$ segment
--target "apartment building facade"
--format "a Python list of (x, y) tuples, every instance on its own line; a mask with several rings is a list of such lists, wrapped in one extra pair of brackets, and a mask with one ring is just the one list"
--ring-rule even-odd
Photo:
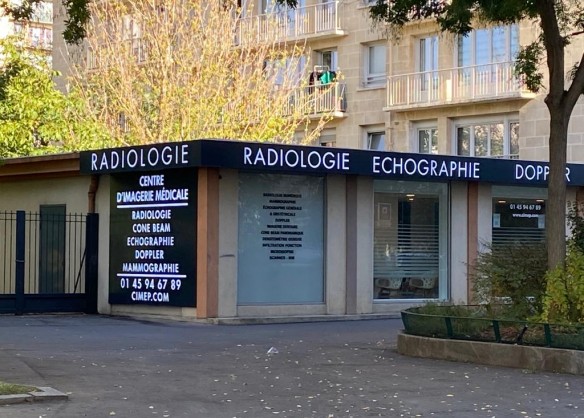
[(10, 16), (0, 15), (0, 38), (4, 38), (11, 35), (18, 34), (22, 35), (27, 46), (38, 49), (45, 52), (48, 58), (52, 58), (52, 52), (53, 33), (52, 29), (53, 21), (53, 3), (50, 1), (41, 1), (35, 8), (34, 12), (30, 20), (25, 22), (21, 21), (16, 21)]
[(319, 72), (333, 71), (337, 76), (337, 87), (332, 90), (333, 97), (322, 111), (331, 111), (331, 118), (321, 136), (320, 145), (355, 148), (390, 149), (386, 138), (389, 116), (384, 110), (389, 47), (384, 35), (372, 28), (368, 17), (369, 5), (362, 1), (329, 1), (301, 0), (295, 9), (277, 6), (271, 0), (262, 0), (255, 3), (241, 4), (242, 10), (246, 11), (242, 17), (238, 37), (243, 42), (269, 36), (275, 37), (283, 42), (297, 42), (307, 47), (309, 54), (305, 76), (312, 81)]
[[(431, 18), (406, 25), (399, 37), (392, 37), (381, 28), (373, 28), (368, 15), (372, 1), (301, 1), (295, 10), (274, 6), (270, 0), (265, 0), (253, 6), (251, 15), (242, 19), (259, 24), (245, 26), (248, 36), (267, 36), (271, 26), (265, 24), (276, 15), (285, 16), (284, 29), (276, 34), (284, 41), (303, 40), (310, 47), (312, 65), (329, 67), (341, 73), (344, 86), (343, 107), (328, 125), (324, 143), (335, 138), (337, 146), (344, 147), (454, 155), (547, 160), (547, 137), (549, 133), (547, 110), (543, 101), (545, 89), (538, 94), (529, 91), (514, 73), (513, 61), (521, 46), (530, 43), (538, 33), (534, 23), (526, 21), (516, 25), (476, 28), (466, 38), (440, 32), (437, 24)], [(568, 159), (575, 162), (584, 159), (581, 148), (584, 131), (582, 100), (576, 107), (571, 120)], [(572, 39), (566, 59), (566, 72), (578, 61), (584, 48), (582, 36)]]
[[(273, 174), (269, 158), (289, 151), (238, 152), (239, 163), (229, 166), (210, 164), (198, 182), (199, 194), (217, 188), (213, 209), (200, 209), (212, 214), (217, 234), (210, 233), (198, 218), (203, 242), (212, 242), (216, 264), (197, 274), (197, 282), (213, 276), (213, 287), (201, 289), (199, 294), (214, 292), (213, 316), (268, 316), (272, 315), (389, 313), (424, 300), (471, 301), (468, 267), (484, 243), (538, 242), (544, 240), (547, 165), (528, 160), (547, 160), (548, 117), (543, 95), (528, 91), (513, 73), (513, 56), (534, 37), (535, 29), (529, 22), (508, 26), (479, 28), (463, 38), (440, 33), (435, 22), (428, 20), (407, 25), (399, 39), (388, 39), (386, 33), (370, 26), (369, 1), (300, 1), (296, 9), (281, 8), (266, 0), (243, 8), (234, 44), (275, 38), (284, 43), (305, 42), (310, 51), (304, 89), (314, 89), (314, 85), (335, 83), (319, 111), (332, 113), (317, 145), (346, 149), (372, 150), (376, 153), (355, 152), (355, 161), (368, 160), (366, 172), (348, 171), (346, 176), (326, 171), (305, 174), (286, 167)], [(252, 262), (267, 241), (261, 236), (278, 222), (265, 213), (267, 226), (261, 231), (245, 221), (268, 209), (254, 206), (280, 197), (287, 194), (290, 201), (304, 199), (304, 213), (316, 214), (301, 221), (299, 216), (288, 216), (302, 231), (321, 234), (304, 241), (319, 251), (294, 250), (296, 259), (284, 268), (277, 258)], [(569, 129), (569, 162), (584, 162), (584, 104), (581, 100), (574, 110)], [(294, 291), (268, 292), (275, 276), (296, 264), (315, 268), (282, 279), (286, 284), (303, 282)], [(109, 212), (115, 205), (109, 189), (102, 195), (102, 232), (110, 233)], [(566, 65), (571, 66), (584, 49), (584, 38), (572, 41)], [(577, 200), (582, 183), (573, 177), (569, 174), (569, 199)], [(326, 150), (309, 150), (315, 161), (325, 163)], [(270, 174), (254, 172), (251, 165), (262, 165)], [(95, 175), (109, 176), (107, 168), (90, 171)], [(101, 274), (102, 283), (111, 280), (107, 271)], [(266, 264), (275, 270), (257, 273)], [(323, 80), (323, 74), (333, 72), (335, 76)], [(198, 261), (210, 260), (206, 252)], [(253, 253), (249, 241), (258, 244)], [(512, 160), (496, 162), (485, 158)], [(241, 161), (251, 163), (240, 168)]]

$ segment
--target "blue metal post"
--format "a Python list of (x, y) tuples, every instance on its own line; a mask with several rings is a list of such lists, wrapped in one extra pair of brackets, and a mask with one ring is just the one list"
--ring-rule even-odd
[(24, 296), (25, 254), (25, 211), (17, 211), (16, 216), (16, 247), (15, 270), (15, 292), (16, 296), (15, 313), (17, 315), (22, 315), (24, 311)]

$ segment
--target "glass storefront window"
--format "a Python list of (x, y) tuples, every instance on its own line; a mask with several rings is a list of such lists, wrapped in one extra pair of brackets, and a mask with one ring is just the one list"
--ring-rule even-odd
[(323, 303), (324, 296), (324, 181), (322, 177), (294, 175), (239, 173), (239, 198), (238, 301), (239, 305), (301, 303)]
[(432, 299), (445, 298), (447, 291), (446, 275), (447, 269), (447, 184), (437, 183), (406, 182), (376, 180), (374, 184), (375, 189), (374, 200), (374, 269), (373, 286), (375, 299)]
[(493, 215), (492, 224), (492, 248), (502, 247), (515, 244), (526, 244), (541, 243), (545, 241), (545, 191), (542, 190), (539, 197), (537, 192), (541, 189), (533, 189), (531, 196), (526, 195), (523, 198), (520, 194), (515, 194), (510, 190), (506, 193), (493, 193), (494, 196), (499, 195), (499, 197), (493, 197), (492, 210)]

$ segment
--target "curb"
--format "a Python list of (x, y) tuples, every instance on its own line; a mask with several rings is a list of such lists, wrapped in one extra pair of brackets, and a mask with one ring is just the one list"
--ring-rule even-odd
[(22, 403), (27, 402), (41, 402), (53, 400), (68, 400), (68, 395), (65, 394), (50, 387), (36, 387), (37, 391), (34, 391), (23, 394), (5, 395), (0, 395), (0, 405), (6, 405)]
[(280, 324), (302, 323), (323, 322), (358, 321), (367, 320), (396, 319), (402, 318), (399, 311), (394, 313), (353, 314), (331, 315), (300, 315), (278, 316), (251, 316), (208, 318), (199, 319), (195, 318), (174, 316), (164, 316), (149, 314), (129, 314), (101, 315), (106, 316), (112, 319), (122, 319), (156, 323), (171, 321), (201, 324), (212, 325), (257, 325)]
[(361, 321), (366, 320), (399, 319), (401, 313), (389, 313), (387, 314), (365, 314), (343, 315), (320, 315), (292, 316), (251, 317), (216, 318), (209, 318), (205, 320), (207, 323), (215, 325), (253, 325), (276, 324), (304, 323), (321, 322)]
[(425, 337), (402, 333), (398, 334), (397, 347), (399, 354), (415, 357), (427, 358), (504, 367), (519, 368), (531, 371), (561, 373), (579, 375), (584, 375), (584, 351), (533, 346), (507, 344), (477, 341), (448, 339)]

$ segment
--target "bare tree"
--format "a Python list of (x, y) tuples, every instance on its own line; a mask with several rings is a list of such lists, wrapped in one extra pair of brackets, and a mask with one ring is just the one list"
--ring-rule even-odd
[(264, 38), (251, 43), (238, 38), (239, 15), (243, 12), (228, 0), (199, 1), (195, 0), (131, 0), (123, 2), (98, 2), (90, 4), (91, 18), (87, 26), (86, 59), (73, 68), (73, 85), (81, 94), (90, 108), (107, 126), (112, 136), (126, 145), (201, 138), (230, 138), (263, 141), (300, 142), (312, 143), (328, 120), (335, 104), (331, 102), (336, 82), (310, 87), (307, 72), (307, 48), (301, 44), (287, 44)]

